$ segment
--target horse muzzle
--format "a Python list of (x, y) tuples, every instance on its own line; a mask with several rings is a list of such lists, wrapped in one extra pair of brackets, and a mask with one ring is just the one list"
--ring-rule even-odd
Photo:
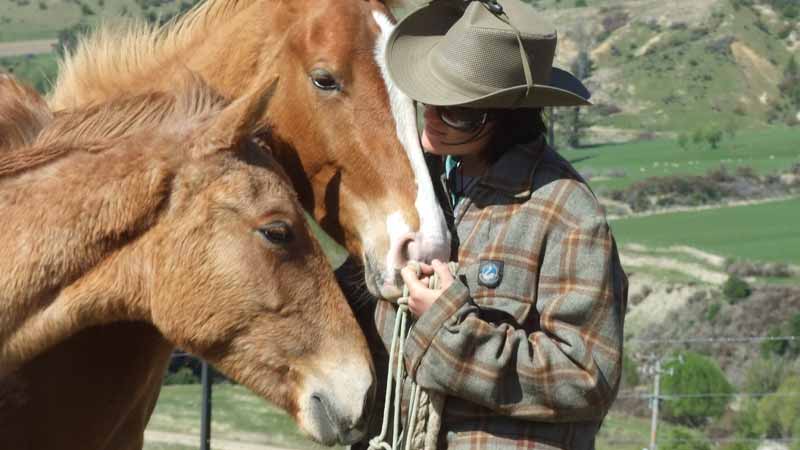
[(374, 400), (375, 386), (374, 374), (370, 368), (355, 371), (342, 364), (322, 377), (310, 377), (300, 401), (300, 408), (297, 419), (301, 428), (315, 440), (325, 445), (332, 445), (336, 444), (347, 445), (357, 442), (363, 438), (367, 431), (369, 412)]

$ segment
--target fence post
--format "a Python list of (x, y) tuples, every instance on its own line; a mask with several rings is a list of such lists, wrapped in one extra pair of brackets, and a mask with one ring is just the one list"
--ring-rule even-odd
[(658, 419), (658, 415), (660, 387), (661, 363), (661, 359), (656, 359), (654, 371), (655, 375), (654, 380), (654, 392), (651, 401), (651, 408), (652, 412), (651, 419), (651, 433), (649, 450), (656, 450), (656, 442)]
[(203, 359), (201, 369), (202, 395), (201, 424), (200, 433), (200, 450), (210, 450), (211, 415), (211, 401), (212, 389), (211, 380), (208, 363)]

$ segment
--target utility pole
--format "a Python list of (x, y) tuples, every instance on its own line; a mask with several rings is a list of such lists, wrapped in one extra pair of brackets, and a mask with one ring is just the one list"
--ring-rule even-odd
[(651, 424), (650, 443), (649, 450), (656, 450), (657, 447), (656, 440), (658, 421), (659, 398), (660, 388), (661, 360), (657, 359), (655, 362), (654, 371), (655, 374), (654, 379), (654, 391), (651, 400)]
[(650, 399), (651, 415), (651, 423), (650, 442), (648, 450), (657, 450), (657, 433), (659, 410), (659, 403), (661, 399), (660, 390), (660, 381), (662, 373), (670, 376), (674, 374), (674, 368), (670, 367), (667, 371), (662, 369), (662, 364), (665, 362), (678, 361), (683, 364), (683, 358), (681, 354), (676, 358), (671, 357), (664, 359), (656, 357), (653, 353), (648, 356), (648, 365), (641, 371), (646, 374), (654, 376), (653, 393)]

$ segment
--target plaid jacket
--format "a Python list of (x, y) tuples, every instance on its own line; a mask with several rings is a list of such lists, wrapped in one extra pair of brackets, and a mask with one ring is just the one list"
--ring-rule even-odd
[[(510, 150), (471, 188), (454, 212), (455, 231), (460, 242), (458, 253), (459, 268), (457, 279), (410, 329), (404, 359), (409, 376), (423, 388), (448, 395), (440, 445), (459, 450), (492, 448), (591, 449), (600, 424), (617, 393), (621, 371), (623, 326), (627, 297), (627, 279), (622, 269), (612, 235), (599, 202), (570, 164), (541, 141)], [(385, 346), (389, 347), (396, 307), (382, 300), (375, 308), (375, 324)], [(489, 280), (480, 277), (480, 269), (489, 270)]]

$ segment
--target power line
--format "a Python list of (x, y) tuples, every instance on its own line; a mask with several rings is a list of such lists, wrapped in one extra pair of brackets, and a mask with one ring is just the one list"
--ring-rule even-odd
[[(776, 392), (750, 393), (709, 393), (687, 394), (669, 394), (659, 395), (659, 398), (668, 400), (672, 399), (693, 398), (707, 398), (730, 397), (734, 397), (738, 396), (745, 397), (758, 397), (756, 398), (773, 396), (782, 397), (795, 397), (800, 396), (800, 392)], [(654, 396), (641, 394), (637, 395), (622, 394), (617, 396), (618, 399), (650, 399)]]
[(679, 339), (630, 339), (625, 342), (629, 343), (655, 344), (666, 343), (746, 343), (772, 341), (791, 341), (800, 340), (800, 336), (792, 335), (787, 336), (759, 336), (737, 337), (703, 337)]

